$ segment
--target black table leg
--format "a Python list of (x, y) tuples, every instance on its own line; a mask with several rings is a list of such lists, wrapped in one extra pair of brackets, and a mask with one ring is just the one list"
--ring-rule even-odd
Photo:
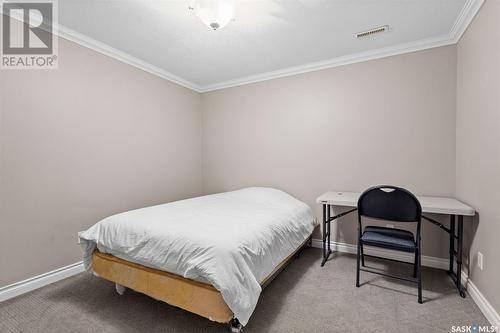
[(329, 256), (332, 252), (331, 251), (330, 243), (331, 217), (331, 209), (330, 205), (324, 203), (323, 208), (323, 259), (321, 265), (322, 266), (324, 266), (329, 257)]
[(322, 237), (323, 243), (323, 259), (321, 265), (323, 267), (327, 259), (326, 237), (326, 228), (327, 220), (326, 213), (327, 205), (325, 204), (323, 204), (323, 226), (322, 233), (323, 239)]
[(324, 203), (323, 206), (323, 258), (321, 266), (324, 266), (330, 255), (332, 253), (331, 248), (331, 222), (340, 218), (357, 210), (357, 207), (332, 217), (331, 214), (331, 205)]
[(329, 204), (327, 207), (327, 248), (327, 259), (332, 252), (331, 249), (331, 208), (331, 207)]
[[(450, 227), (448, 228), (439, 222), (428, 217), (422, 216), (423, 218), (436, 225), (449, 234), (449, 268), (447, 272), (455, 284), (459, 292), (461, 297), (465, 298), (466, 296), (464, 288), (461, 283), (462, 256), (463, 256), (463, 215), (450, 215)], [(454, 262), (456, 262), (456, 272), (455, 267)]]
[[(450, 219), (450, 227), (449, 231), (450, 239), (450, 261), (448, 274), (449, 274), (456, 286), (458, 290), (461, 297), (465, 298), (466, 296), (464, 288), (462, 285), (461, 280), (462, 258), (463, 254), (463, 216), (459, 215), (455, 217), (452, 215)], [(454, 261), (456, 264), (456, 272), (454, 268), (455, 268)]]
[(455, 251), (455, 215), (451, 215), (450, 217), (449, 246), (449, 268), (448, 273), (451, 275), (453, 272), (454, 265)]
[(457, 266), (456, 281), (456, 285), (459, 291), (461, 297), (464, 298), (466, 297), (465, 292), (462, 286), (461, 281), (461, 274), (462, 262), (463, 248), (462, 250), (463, 244), (463, 216), (459, 215), (461, 216), (458, 216), (458, 225), (457, 254)]

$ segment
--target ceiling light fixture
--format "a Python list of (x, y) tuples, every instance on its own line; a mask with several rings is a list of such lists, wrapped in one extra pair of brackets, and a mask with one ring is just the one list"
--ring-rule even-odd
[(200, 18), (201, 21), (213, 30), (217, 30), (227, 25), (230, 21), (234, 19), (234, 0), (197, 0), (194, 7), (190, 7), (190, 9), (195, 11), (196, 15)]

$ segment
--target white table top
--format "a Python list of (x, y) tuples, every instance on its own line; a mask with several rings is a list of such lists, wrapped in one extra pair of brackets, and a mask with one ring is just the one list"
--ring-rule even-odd
[[(432, 213), (453, 215), (474, 216), (476, 211), (471, 207), (453, 198), (424, 196), (417, 196), (417, 197), (421, 204), (423, 213)], [(357, 192), (347, 192), (331, 191), (323, 194), (316, 199), (317, 203), (351, 207), (356, 207), (359, 197), (361, 193)]]

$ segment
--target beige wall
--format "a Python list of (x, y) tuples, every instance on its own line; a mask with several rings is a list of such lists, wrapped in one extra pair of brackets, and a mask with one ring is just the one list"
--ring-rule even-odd
[[(359, 191), (373, 184), (388, 183), (401, 185), (419, 194), (458, 196), (478, 209), (478, 216), (466, 224), (472, 261), (470, 266), (472, 279), (495, 307), (500, 308), (498, 251), (500, 180), (500, 65), (500, 2), (489, 0), (457, 46), (444, 47), (212, 92), (201, 95), (64, 40), (60, 40), (60, 68), (55, 71), (0, 71), (0, 287), (81, 260), (81, 253), (76, 241), (76, 234), (107, 215), (130, 209), (198, 195), (257, 185), (281, 188), (310, 204), (320, 219), (320, 210), (314, 199), (323, 192), (332, 189)], [(424, 254), (447, 258), (447, 239), (431, 225), (423, 224)], [(355, 220), (351, 216), (334, 225), (334, 240), (355, 244)], [(485, 254), (485, 271), (475, 267), (477, 250)]]
[[(419, 194), (453, 196), (455, 192), (455, 156), (456, 46), (449, 46), (273, 80), (203, 94), (203, 172), (204, 192), (209, 193), (256, 185), (277, 187), (290, 193), (313, 207), (320, 219), (320, 210), (314, 199), (323, 192), (329, 190), (360, 191), (374, 184), (388, 183), (403, 186)], [(423, 254), (447, 257), (447, 241), (435, 226), (425, 223), (423, 227)], [(341, 220), (333, 240), (355, 244), (356, 220), (352, 217)]]
[[(474, 20), (458, 44), (457, 107), (456, 168), (456, 187), (457, 197), (477, 208), (478, 214), (472, 221), (466, 221), (469, 226), (466, 230), (469, 238), (472, 242), (470, 253), (470, 275), (472, 280), (495, 308), (500, 312), (500, 243), (499, 239), (500, 233), (500, 0), (488, 0)], [(482, 272), (477, 266), (477, 251), (483, 252), (484, 258), (484, 269)]]
[(0, 171), (0, 286), (14, 282), (82, 260), (76, 232), (86, 229), (103, 217), (122, 211), (201, 194), (201, 111), (199, 94), (65, 40), (59, 40), (59, 70), (0, 71)]

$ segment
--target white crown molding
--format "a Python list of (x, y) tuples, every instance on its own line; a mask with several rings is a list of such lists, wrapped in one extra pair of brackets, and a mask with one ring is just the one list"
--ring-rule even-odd
[(204, 86), (201, 87), (201, 93), (217, 90), (270, 80), (285, 77), (337, 67), (362, 62), (413, 52), (447, 45), (454, 44), (453, 40), (447, 35), (443, 36), (420, 40), (408, 43), (400, 44), (394, 46), (382, 48), (334, 58), (328, 60), (316, 62), (264, 73)]
[(441, 36), (419, 40), (411, 42), (349, 55), (326, 60), (278, 70), (226, 81), (201, 87), (202, 93), (264, 81), (331, 68), (388, 57), (443, 46), (455, 44), (459, 41), (461, 37), (481, 7), (485, 0), (467, 0), (449, 33)]
[(60, 268), (34, 277), (9, 285), (0, 288), (0, 302), (7, 300), (28, 292), (58, 281), (75, 275), (80, 273), (84, 271), (84, 267), (83, 262), (77, 262), (77, 263)]
[(173, 74), (133, 56), (87, 36), (66, 27), (58, 23), (58, 26), (55, 30), (58, 36), (65, 39), (110, 57), (159, 77), (195, 91), (198, 92), (202, 92), (199, 86), (191, 82)]
[(458, 43), (461, 38), (474, 18), (477, 14), (482, 6), (486, 0), (467, 0), (455, 22), (450, 32), (450, 36), (452, 36), (454, 43)]
[[(197, 92), (201, 92), (200, 86), (153, 65), (133, 56), (83, 34), (73, 30), (59, 23), (54, 23), (53, 30), (54, 34), (61, 38), (65, 39), (92, 50), (137, 68), (149, 73)], [(9, 16), (22, 22), (23, 18), (10, 14)], [(4, 14), (3, 9), (0, 5), (0, 14)]]
[(388, 57), (458, 43), (464, 33), (483, 4), (485, 0), (467, 0), (449, 33), (444, 35), (397, 45), (339, 57), (323, 61), (310, 63), (302, 65), (259, 74), (212, 84), (201, 86), (173, 74), (133, 56), (59, 24), (55, 31), (58, 36), (140, 69), (164, 79), (201, 93), (249, 84), (264, 81), (336, 67)]

